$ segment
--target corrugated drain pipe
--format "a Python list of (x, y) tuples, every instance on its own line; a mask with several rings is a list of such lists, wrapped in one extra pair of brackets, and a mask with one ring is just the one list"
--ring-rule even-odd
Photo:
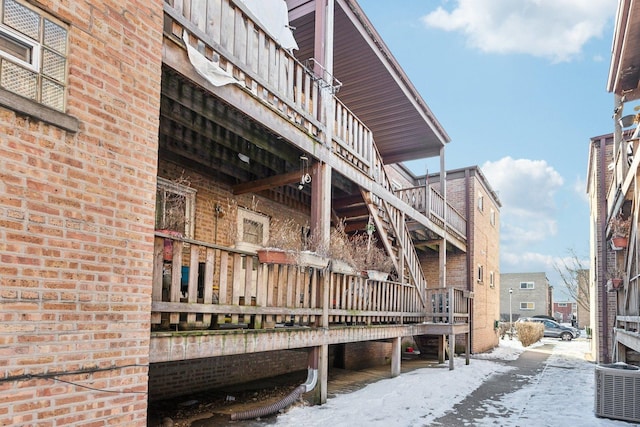
[(300, 385), (291, 393), (281, 400), (270, 405), (264, 407), (246, 411), (233, 413), (229, 416), (232, 421), (241, 420), (252, 419), (272, 414), (281, 410), (287, 407), (299, 399), (301, 395), (314, 389), (317, 383), (318, 375), (318, 348), (316, 347), (309, 352), (309, 361), (308, 374), (306, 382)]

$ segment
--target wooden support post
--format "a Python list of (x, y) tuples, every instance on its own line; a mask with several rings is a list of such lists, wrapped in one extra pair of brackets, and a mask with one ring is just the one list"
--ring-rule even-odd
[(453, 370), (454, 368), (454, 363), (455, 343), (455, 334), (450, 334), (448, 338), (449, 338), (449, 370)]
[(470, 354), (471, 350), (470, 345), (471, 347), (471, 338), (470, 340), (471, 334), (472, 333), (468, 332), (466, 334), (466, 349), (465, 360), (465, 364), (468, 365), (470, 364)]
[(439, 363), (444, 363), (445, 361), (446, 347), (446, 342), (445, 335), (441, 335), (438, 339), (438, 359)]
[(314, 404), (322, 404), (326, 403), (327, 399), (328, 373), (328, 345), (324, 344), (315, 348), (318, 354), (317, 356), (318, 382), (314, 390), (313, 401)]
[(392, 347), (391, 370), (391, 376), (396, 377), (400, 375), (401, 371), (401, 343), (402, 337), (397, 337), (392, 340)]

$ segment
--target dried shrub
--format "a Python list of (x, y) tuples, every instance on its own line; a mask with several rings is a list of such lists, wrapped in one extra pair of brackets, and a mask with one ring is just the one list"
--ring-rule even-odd
[(267, 244), (268, 247), (281, 249), (291, 251), (301, 251), (303, 245), (301, 228), (293, 219), (289, 218), (284, 219), (276, 217), (272, 217), (270, 222), (269, 237)]
[(353, 257), (356, 268), (361, 271), (370, 270), (375, 270), (390, 273), (394, 266), (392, 259), (387, 253), (385, 249), (380, 247), (375, 237), (364, 234), (356, 234), (349, 239), (352, 249)]
[(541, 340), (543, 336), (544, 332), (544, 327), (542, 323), (534, 322), (519, 322), (515, 324), (517, 335), (520, 341), (525, 348)]
[(510, 330), (511, 324), (507, 322), (500, 322), (499, 325), (499, 334), (502, 339), (504, 339), (504, 338)]
[(330, 234), (329, 257), (335, 260), (339, 260), (355, 268), (355, 266), (353, 246), (348, 235), (345, 230), (345, 222), (342, 218), (331, 231)]

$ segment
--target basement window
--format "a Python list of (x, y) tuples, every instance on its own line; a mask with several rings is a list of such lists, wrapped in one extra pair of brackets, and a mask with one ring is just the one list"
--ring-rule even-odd
[(183, 184), (177, 183), (161, 177), (157, 177), (156, 212), (155, 226), (157, 230), (168, 230), (178, 232), (187, 238), (194, 238), (195, 222), (195, 200), (196, 190)]
[(64, 111), (66, 103), (68, 28), (59, 21), (21, 0), (0, 0), (1, 13), (0, 30), (0, 88), (59, 111)]
[(260, 213), (239, 207), (237, 215), (237, 229), (236, 248), (241, 250), (254, 251), (266, 245), (269, 235), (269, 217)]

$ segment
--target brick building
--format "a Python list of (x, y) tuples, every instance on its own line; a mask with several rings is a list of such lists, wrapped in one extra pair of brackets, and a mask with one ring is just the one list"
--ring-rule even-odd
[[(500, 227), (499, 213), (501, 205), (498, 197), (479, 168), (477, 166), (446, 171), (446, 187), (447, 199), (451, 205), (467, 219), (468, 228), (467, 237), (470, 247), (467, 252), (448, 252), (446, 258), (446, 276), (439, 277), (439, 258), (429, 257), (426, 251), (421, 260), (427, 280), (431, 283), (437, 283), (442, 279), (448, 285), (452, 285), (473, 292), (472, 313), (471, 352), (476, 353), (490, 350), (499, 344), (495, 323), (500, 317), (499, 231)], [(440, 174), (431, 174), (427, 176), (415, 176), (405, 167), (395, 166), (389, 169), (389, 176), (398, 188), (428, 185), (439, 189), (441, 184)], [(430, 243), (426, 240), (422, 241), (415, 239), (414, 245), (427, 247)]]
[(640, 40), (636, 31), (640, 23), (640, 8), (630, 0), (619, 0), (617, 17), (613, 35), (611, 66), (606, 89), (613, 94), (613, 133), (591, 138), (588, 162), (589, 171), (587, 188), (590, 200), (591, 230), (590, 258), (594, 260), (591, 266), (590, 281), (595, 291), (591, 296), (591, 322), (594, 330), (593, 351), (599, 364), (619, 361), (640, 365), (640, 305), (638, 297), (640, 290), (638, 258), (638, 206), (637, 183), (640, 158), (638, 154), (638, 112), (628, 107), (640, 98), (640, 73), (634, 65), (640, 58), (639, 52), (634, 48)]
[[(146, 425), (151, 287), (153, 268), (153, 238), (162, 52), (163, 1), (104, 2), (91, 0), (79, 2), (1, 0), (0, 57), (0, 272), (0, 350), (2, 366), (0, 389), (0, 425), (107, 425)], [(74, 384), (80, 384), (98, 390), (117, 390), (121, 393), (95, 392)]]
[[(147, 401), (306, 368), (316, 373), (316, 401), (325, 402), (328, 371), (335, 366), (358, 367), (389, 362), (392, 375), (399, 375), (401, 337), (435, 337), (438, 357), (444, 362), (444, 346), (462, 342), (468, 352), (491, 348), (498, 340), (491, 326), (497, 270), (498, 199), (475, 167), (450, 173), (446, 186), (393, 188), (384, 166), (439, 155), (442, 165), (449, 138), (355, 1), (293, 4), (288, 14), (300, 45), (296, 52), (274, 37), (242, 1), (98, 1), (0, 0), (2, 15), (0, 26), (0, 178), (0, 279), (2, 379), (0, 386), (0, 425), (147, 425)], [(356, 271), (338, 271), (334, 262), (318, 265), (262, 262), (257, 249), (267, 245), (277, 219), (290, 218), (305, 238), (315, 233), (327, 240), (339, 217), (346, 218), (348, 236), (370, 231), (394, 267), (380, 280)], [(489, 307), (470, 303), (473, 295)], [(333, 74), (350, 79), (345, 87)], [(354, 64), (353, 49), (361, 53)], [(481, 226), (468, 227), (472, 218)]]
[(576, 321), (577, 319), (578, 308), (576, 303), (571, 301), (561, 301), (557, 302), (553, 301), (553, 316), (558, 322), (563, 323), (571, 323)]

